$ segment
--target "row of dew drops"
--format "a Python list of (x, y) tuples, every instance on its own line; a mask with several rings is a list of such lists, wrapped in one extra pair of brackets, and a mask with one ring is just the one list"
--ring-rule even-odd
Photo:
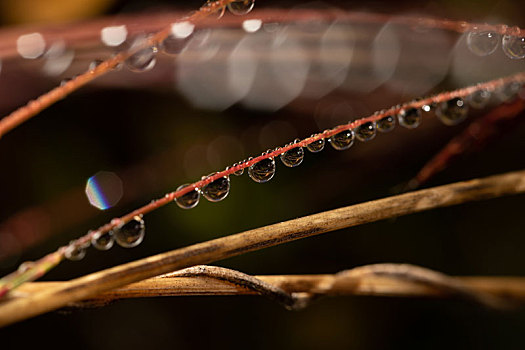
[[(403, 108), (397, 115), (398, 124), (406, 128), (413, 129), (420, 125), (423, 113), (435, 110), (436, 116), (446, 125), (456, 125), (467, 118), (469, 106), (480, 109), (488, 104), (492, 95), (491, 91), (481, 89), (467, 97), (468, 104), (461, 98), (455, 98), (439, 104), (425, 105), (420, 108)], [(100, 250), (109, 250), (116, 242), (119, 246), (127, 248), (135, 247), (143, 241), (145, 233), (145, 223), (141, 214), (116, 227), (108, 233), (97, 233), (92, 235), (91, 242), (80, 244), (76, 241), (72, 241), (63, 253), (68, 260), (80, 260), (85, 256), (87, 248), (91, 245)], [(160, 44), (142, 48), (127, 58), (126, 65), (131, 71), (140, 72), (150, 70), (156, 63), (156, 54), (160, 49), (167, 54), (178, 54), (183, 50), (186, 43), (193, 33), (194, 27), (192, 23), (183, 21), (172, 25), (172, 32)], [(467, 35), (467, 45), (472, 52), (479, 56), (485, 56), (494, 52), (501, 41), (503, 50), (508, 57), (515, 59), (525, 58), (525, 37), (505, 35), (500, 39), (500, 35), (494, 32), (474, 30)], [(369, 141), (375, 138), (377, 131), (385, 133), (394, 129), (397, 119), (390, 114), (375, 122), (367, 122), (354, 129), (345, 130), (328, 138), (330, 145), (337, 150), (346, 150), (354, 144), (355, 138), (363, 142)], [(219, 202), (228, 196), (230, 189), (230, 180), (227, 175), (211, 182), (199, 189), (195, 189), (174, 200), (180, 208), (193, 209), (199, 203), (201, 195), (211, 202)], [(274, 177), (276, 169), (275, 160), (271, 157), (262, 160), (248, 167), (248, 174), (251, 179), (259, 183), (266, 183)], [(302, 163), (305, 152), (303, 148), (298, 146), (290, 149), (280, 155), (281, 162), (288, 167), (296, 167)], [(228, 11), (236, 15), (243, 15), (248, 13), (254, 8), (255, 0), (241, 0), (227, 4)], [(518, 83), (510, 83), (497, 90), (500, 100), (506, 100), (516, 95), (523, 86)], [(325, 148), (325, 138), (320, 138), (305, 146), (311, 153), (318, 153)], [(143, 45), (149, 39), (143, 36), (135, 39), (128, 49), (132, 52)], [(95, 69), (102, 61), (96, 60), (89, 65), (89, 70)], [(238, 177), (244, 173), (243, 168), (233, 173)], [(28, 269), (28, 263), (23, 263), (18, 270)], [(223, 16), (226, 8), (222, 8), (218, 13), (219, 18)], [(232, 166), (232, 167), (251, 161), (252, 157)], [(177, 191), (189, 185), (185, 184), (178, 187)], [(211, 5), (213, 1), (208, 1), (207, 5)], [(212, 172), (208, 177), (217, 174)], [(381, 115), (386, 111), (380, 111)], [(299, 143), (298, 139), (293, 143)], [(272, 151), (268, 150), (264, 155)]]
[[(517, 35), (501, 35), (493, 31), (484, 31), (473, 28), (475, 29), (469, 32), (466, 39), (469, 50), (477, 56), (487, 56), (495, 52), (498, 47), (500, 42), (504, 53), (511, 59), (521, 59), (525, 58), (525, 37), (521, 37)], [(519, 27), (514, 27), (511, 31), (518, 33), (520, 32)]]
[[(129, 45), (128, 50), (132, 52), (136, 50), (125, 62), (128, 69), (134, 72), (144, 72), (152, 69), (156, 63), (156, 55), (160, 50), (166, 54), (171, 55), (181, 54), (189, 40), (193, 35), (195, 26), (191, 22), (185, 21), (173, 23), (170, 34), (160, 43), (140, 49), (139, 48), (144, 46), (149, 37), (144, 35), (140, 35)], [(512, 29), (518, 35), (501, 35), (493, 31), (482, 31), (475, 27), (468, 34), (466, 39), (469, 50), (476, 55), (481, 56), (486, 56), (494, 53), (498, 47), (500, 42), (504, 53), (512, 59), (521, 59), (525, 58), (525, 37), (519, 36), (520, 30), (518, 26)], [(254, 8), (255, 0), (242, 0), (232, 2), (218, 11), (218, 19), (223, 16), (227, 8), (232, 14), (239, 15), (244, 15), (250, 12)], [(103, 61), (95, 60), (89, 65), (89, 70), (92, 70)], [(208, 1), (203, 8), (210, 7), (213, 1)], [(123, 65), (119, 65), (115, 68), (120, 69)], [(67, 79), (62, 82), (63, 84), (71, 79)]]
[[(104, 44), (115, 48), (119, 51), (125, 50), (131, 53), (125, 63), (128, 69), (134, 72), (143, 72), (151, 70), (156, 65), (156, 56), (159, 50), (169, 55), (177, 55), (183, 51), (194, 33), (195, 25), (189, 21), (183, 20), (172, 24), (170, 33), (162, 42), (148, 45), (149, 36), (145, 34), (138, 35), (131, 42), (126, 41), (127, 31), (123, 25), (103, 28), (102, 33), (107, 32), (109, 39), (102, 35), (102, 40)], [(501, 35), (495, 31), (481, 29), (474, 27), (468, 34), (466, 40), (469, 50), (474, 54), (480, 56), (487, 56), (495, 52), (500, 43), (504, 53), (512, 59), (525, 59), (525, 36), (521, 36), (521, 31), (519, 27), (513, 27), (508, 30), (507, 26), (499, 25), (508, 32), (512, 34)], [(227, 8), (233, 15), (245, 15), (252, 11), (256, 0), (239, 0), (230, 3), (217, 11), (218, 18), (222, 18)], [(33, 33), (25, 36), (31, 37), (34, 46), (42, 46), (41, 50), (32, 51), (21, 56), (27, 58), (36, 58), (42, 56), (45, 45), (42, 36), (38, 33)], [(251, 20), (243, 22), (243, 28), (249, 32), (256, 32), (261, 26), (261, 20)], [(215, 10), (216, 2), (210, 0), (200, 9), (205, 10)], [(95, 60), (89, 64), (89, 71), (93, 71), (103, 60)], [(73, 78), (68, 78), (61, 81), (62, 86)], [(121, 69), (123, 65), (119, 64), (114, 69)], [(52, 53), (50, 49), (46, 55)]]
[[(143, 241), (145, 234), (145, 224), (142, 215), (137, 215), (131, 220), (115, 228), (107, 233), (94, 233), (90, 242), (83, 244), (73, 241), (66, 247), (64, 255), (68, 260), (77, 261), (83, 259), (86, 254), (86, 249), (91, 245), (97, 249), (105, 251), (111, 249), (115, 242), (121, 247), (130, 248), (137, 246)], [(201, 192), (209, 201), (216, 202), (222, 200), (229, 194), (230, 182), (229, 177), (223, 177), (209, 184), (201, 190), (195, 190), (176, 200), (179, 205), (184, 208), (194, 208), (198, 203)], [(163, 52), (167, 54), (179, 54), (194, 31), (194, 24), (184, 21), (173, 24), (171, 32), (159, 45)], [(156, 62), (156, 55), (159, 49), (156, 44), (139, 50), (127, 58), (126, 65), (132, 72), (143, 72), (152, 69)], [(231, 2), (227, 6), (228, 10), (235, 15), (244, 15), (250, 12), (255, 4), (255, 0), (243, 0)], [(149, 38), (144, 36), (138, 36), (129, 48), (130, 53), (143, 45)], [(89, 66), (90, 72), (104, 61), (95, 59)], [(226, 10), (225, 6), (218, 11), (218, 18), (222, 17)], [(18, 270), (24, 270), (28, 269), (28, 263), (23, 263)], [(67, 79), (61, 82), (62, 86), (72, 79)], [(204, 6), (210, 6), (214, 2), (210, 0)], [(241, 175), (242, 171), (235, 174)], [(178, 190), (187, 185), (182, 185)], [(121, 65), (115, 68), (120, 69)], [(275, 163), (273, 165), (275, 172)]]
[[(129, 51), (132, 52), (138, 49), (138, 51), (129, 56), (125, 63), (128, 69), (134, 72), (142, 72), (150, 70), (156, 65), (156, 55), (161, 49), (165, 54), (172, 55), (176, 55), (181, 53), (194, 32), (195, 26), (191, 22), (185, 21), (173, 23), (171, 29), (171, 33), (161, 42), (157, 45), (148, 46), (142, 49), (137, 48), (142, 47), (149, 38), (146, 36), (138, 36), (129, 47)], [(232, 2), (218, 11), (218, 18), (223, 16), (227, 8), (233, 15), (244, 15), (249, 13), (254, 8), (255, 0), (243, 0)], [(101, 61), (94, 61), (90, 67), (91, 70)], [(207, 6), (211, 7), (214, 1), (208, 1), (203, 8)]]
[[(142, 215), (137, 215), (131, 220), (116, 227), (108, 233), (98, 233), (92, 234), (91, 242), (81, 244), (77, 241), (73, 241), (65, 248), (64, 255), (68, 260), (77, 261), (85, 257), (87, 248), (91, 245), (99, 250), (108, 250), (113, 247), (115, 241), (120, 247), (129, 248), (137, 246), (143, 241), (145, 233), (145, 224)], [(156, 45), (140, 49), (149, 38), (144, 36), (138, 36), (129, 47), (130, 52), (136, 51), (126, 61), (126, 65), (131, 71), (142, 72), (152, 69), (156, 62), (156, 55), (159, 49)], [(200, 191), (193, 191), (177, 201), (180, 206), (187, 208), (196, 206), (200, 197), (200, 192), (211, 201), (219, 201), (225, 198), (229, 191), (229, 178), (221, 178), (209, 184)], [(173, 23), (171, 33), (158, 45), (167, 54), (179, 54), (194, 31), (194, 25), (186, 21)], [(244, 15), (248, 13), (254, 8), (255, 0), (242, 0), (229, 3), (226, 8), (234, 15)], [(18, 270), (21, 274), (33, 266), (35, 262), (25, 262), (19, 266)], [(92, 71), (104, 61), (95, 59), (89, 65), (88, 71)], [(224, 15), (226, 9), (224, 6), (218, 13), (219, 18)], [(60, 85), (64, 85), (74, 78), (69, 78), (62, 81)], [(214, 1), (209, 0), (204, 7), (213, 5)], [(118, 65), (115, 69), (121, 69), (122, 65)], [(266, 180), (267, 182), (273, 175)]]
[[(128, 69), (133, 72), (145, 72), (150, 70), (156, 65), (156, 55), (160, 50), (168, 55), (179, 55), (184, 49), (194, 33), (195, 25), (188, 21), (183, 21), (172, 24), (170, 33), (161, 43), (150, 45), (146, 45), (151, 36), (142, 34), (135, 37), (131, 43), (125, 42), (112, 43), (106, 45), (115, 46), (118, 48), (126, 50), (132, 54), (126, 59), (125, 64)], [(241, 16), (249, 13), (254, 8), (255, 0), (241, 0), (232, 2), (218, 11), (218, 19), (223, 16), (227, 8), (232, 14)], [(88, 71), (92, 71), (104, 61), (100, 59), (96, 59), (89, 64)], [(61, 87), (76, 77), (76, 76), (64, 79), (60, 82)], [(211, 8), (214, 1), (209, 0), (202, 9)], [(122, 69), (123, 65), (119, 64), (113, 68), (117, 70)], [(125, 38), (125, 34), (120, 33), (119, 38), (122, 34)], [(120, 32), (123, 29), (118, 26)]]
[[(350, 148), (356, 139), (362, 142), (370, 141), (376, 137), (377, 131), (384, 133), (392, 131), (396, 125), (396, 119), (400, 126), (410, 129), (418, 128), (425, 113), (433, 112), (444, 125), (451, 126), (461, 123), (468, 117), (469, 107), (481, 109), (487, 106), (495, 96), (497, 101), (507, 101), (517, 96), (523, 88), (522, 82), (511, 82), (495, 90), (482, 89), (478, 90), (466, 98), (454, 98), (438, 104), (427, 104), (419, 108), (396, 106), (395, 109), (402, 108), (397, 115), (387, 115), (375, 122), (366, 122), (353, 129), (344, 130), (327, 138), (328, 143), (336, 150), (345, 150)], [(139, 245), (143, 240), (145, 233), (145, 224), (142, 216), (138, 215), (131, 220), (118, 226), (106, 234), (97, 233), (92, 236), (91, 245), (100, 250), (108, 250), (116, 243), (122, 247), (129, 248)], [(220, 202), (228, 196), (230, 189), (230, 176), (223, 176), (199, 188), (194, 189), (174, 200), (178, 206), (184, 209), (191, 209), (198, 205), (201, 195), (211, 202)], [(269, 157), (249, 166), (247, 172), (250, 178), (258, 183), (266, 183), (274, 177), (276, 170), (276, 163), (273, 157)], [(303, 162), (305, 152), (303, 147), (297, 146), (286, 151), (279, 156), (283, 164), (288, 167), (296, 167)], [(67, 248), (65, 252), (65, 257), (70, 260), (81, 260), (85, 255), (86, 249), (90, 244), (80, 246), (73, 241)], [(310, 153), (317, 153), (325, 149), (325, 138), (321, 137), (305, 146)], [(238, 163), (231, 166), (236, 167), (254, 159), (249, 158)], [(244, 173), (244, 169), (239, 169), (232, 174), (239, 176)], [(190, 184), (182, 184), (176, 191), (183, 189)], [(297, 139), (292, 143), (286, 146), (297, 144), (301, 141)], [(375, 113), (380, 114), (388, 113), (386, 109)], [(216, 174), (216, 172), (202, 178), (205, 179)], [(261, 155), (266, 155), (273, 150), (268, 150)], [(315, 134), (311, 137), (320, 136), (323, 134)], [(279, 147), (273, 151), (280, 151)]]

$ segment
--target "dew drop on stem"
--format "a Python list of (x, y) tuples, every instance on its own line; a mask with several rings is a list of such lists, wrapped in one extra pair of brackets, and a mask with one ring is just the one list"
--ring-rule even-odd
[(97, 233), (93, 235), (91, 242), (93, 247), (94, 247), (99, 250), (104, 251), (108, 250), (113, 247), (114, 243), (114, 239), (112, 234), (113, 233), (109, 232), (104, 234), (102, 233)]
[(92, 71), (102, 63), (103, 63), (103, 60), (99, 59), (98, 59), (91, 61), (88, 67), (88, 70), (91, 71)]
[(35, 264), (33, 261), (27, 261), (19, 265), (18, 270), (19, 273), (24, 273), (36, 265)]
[(420, 109), (416, 108), (408, 108), (410, 109), (405, 109), (400, 111), (398, 115), (398, 120), (400, 125), (406, 128), (412, 129), (416, 128), (420, 125), (422, 117), (422, 114)]
[(259, 183), (264, 183), (272, 179), (275, 174), (276, 168), (275, 160), (272, 158), (268, 158), (260, 161), (252, 165), (248, 169), (248, 173), (251, 179)]
[(496, 89), (495, 94), (499, 100), (503, 102), (508, 101), (514, 98), (519, 92), (522, 87), (522, 84), (517, 82), (510, 82), (500, 87), (500, 88)]
[(72, 78), (65, 78), (61, 80), (60, 85), (60, 86), (64, 86), (65, 85), (74, 79), (74, 77), (70, 77)]
[(395, 127), (395, 119), (393, 116), (389, 115), (382, 118), (376, 122), (377, 130), (378, 130), (383, 133), (389, 132), (393, 130)]
[(317, 153), (323, 150), (325, 146), (325, 139), (323, 138), (321, 138), (307, 145), (306, 147), (309, 151), (313, 153)]
[(450, 126), (458, 124), (465, 120), (468, 115), (468, 106), (463, 99), (459, 98), (453, 98), (449, 100), (441, 103), (440, 103), (436, 111), (436, 116), (446, 125)]
[(280, 158), (283, 164), (288, 167), (295, 167), (301, 164), (304, 158), (304, 149), (301, 147), (296, 147), (291, 149), (290, 149), (280, 155)]
[(376, 123), (374, 122), (366, 122), (357, 127), (356, 127), (354, 131), (357, 138), (359, 140), (363, 142), (369, 141), (375, 138), (376, 134)]
[(467, 100), (470, 106), (477, 109), (481, 109), (485, 107), (491, 99), (491, 95), (492, 95), (490, 91), (485, 89), (481, 89), (481, 90), (476, 91), (467, 97)]
[(474, 54), (478, 56), (486, 56), (492, 54), (497, 48), (500, 40), (500, 35), (494, 32), (488, 31), (471, 31), (467, 36), (467, 45), (470, 51)]
[(113, 236), (119, 246), (126, 248), (130, 248), (134, 247), (138, 245), (143, 241), (145, 233), (145, 224), (143, 219), (139, 216), (135, 216), (135, 217), (123, 225), (116, 228), (112, 231)]
[(145, 37), (138, 37), (133, 43), (130, 48), (129, 51), (134, 53), (126, 59), (126, 64), (129, 69), (134, 72), (144, 72), (150, 70), (155, 66), (156, 60), (156, 54), (158, 50), (156, 46), (148, 46), (138, 50), (139, 51), (135, 52), (134, 51), (146, 44), (147, 38)]
[(86, 249), (82, 247), (81, 247), (74, 243), (70, 243), (69, 245), (64, 252), (64, 254), (65, 258), (71, 261), (77, 261), (81, 260), (85, 257), (86, 253)]
[[(242, 168), (232, 173), (236, 176), (240, 176), (243, 175), (244, 171), (244, 168)], [(235, 163), (231, 166), (234, 167), (235, 167), (239, 165), (238, 163)]]
[(354, 132), (351, 130), (345, 130), (343, 131), (338, 133), (334, 135), (329, 138), (329, 141), (332, 147), (337, 150), (345, 150), (349, 148), (353, 145), (355, 136)]
[(160, 49), (165, 53), (169, 55), (176, 55), (182, 52), (188, 43), (192, 36), (194, 31), (195, 25), (192, 23), (187, 21), (183, 21), (172, 24), (171, 28), (171, 32), (160, 44)]
[[(219, 178), (208, 184), (202, 187), (201, 191), (203, 196), (208, 200), (212, 202), (216, 202), (220, 201), (224, 199), (228, 196), (230, 189), (230, 180), (228, 176), (224, 176)], [(214, 176), (217, 173), (213, 173), (208, 176)]]
[(504, 52), (509, 58), (514, 59), (523, 59), (525, 56), (525, 37), (521, 37), (508, 35), (504, 35), (502, 41), (502, 47)]
[[(195, 189), (191, 191), (178, 198), (175, 198), (175, 201), (180, 208), (186, 209), (190, 209), (195, 207), (199, 203), (200, 197), (200, 191), (197, 189)], [(176, 191), (178, 191), (188, 186), (190, 184), (184, 184), (180, 186), (179, 186)]]
[[(216, 11), (214, 15), (216, 16), (215, 19), (220, 19), (224, 16), (226, 9), (226, 7), (221, 7)], [(215, 0), (208, 0), (202, 8), (209, 7), (215, 3), (217, 1)], [(210, 10), (211, 12), (211, 9)]]
[(242, 0), (238, 1), (234, 1), (228, 4), (227, 6), (230, 12), (235, 15), (245, 15), (252, 11), (252, 8), (253, 10), (255, 4), (255, 0)]

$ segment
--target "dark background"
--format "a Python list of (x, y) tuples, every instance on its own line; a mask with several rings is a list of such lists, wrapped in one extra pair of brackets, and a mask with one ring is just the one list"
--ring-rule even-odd
[[(81, 194), (87, 178), (101, 170), (113, 171), (124, 179), (124, 202), (102, 213), (92, 209), (82, 195), (65, 212), (50, 211), (49, 225), (59, 227), (67, 218), (85, 214), (87, 218), (0, 262), (0, 274), (8, 274), (24, 261), (34, 260), (92, 229), (178, 187), (247, 157), (321, 130), (316, 107), (344, 102), (353, 107), (366, 103), (365, 114), (417, 97), (380, 87), (368, 95), (338, 90), (319, 100), (299, 100), (276, 112), (256, 111), (237, 104), (220, 112), (196, 108), (158, 75), (117, 72), (57, 103), (0, 140), (0, 222), (29, 206), (45, 207), (71, 189)], [(458, 300), (410, 299), (367, 297), (342, 297), (322, 299), (301, 312), (291, 312), (261, 297), (179, 297), (121, 301), (99, 309), (49, 313), (0, 330), (2, 349), (45, 347), (82, 349), (149, 348), (238, 348), (473, 349), (523, 349), (525, 329), (525, 308), (500, 313)], [(430, 116), (416, 131), (399, 128), (366, 144), (358, 144), (341, 153), (328, 147), (319, 154), (306, 153), (304, 163), (296, 169), (285, 168), (278, 160), (276, 177), (267, 184), (256, 184), (246, 175), (231, 178), (231, 194), (221, 203), (201, 202), (195, 209), (185, 211), (171, 204), (146, 216), (147, 236), (140, 246), (131, 250), (115, 247), (107, 253), (89, 249), (86, 258), (79, 262), (64, 262), (42, 280), (66, 280), (119, 264), (187, 245), (273, 223), (386, 196), (411, 177), (456, 134), (469, 124), (446, 128)], [(331, 273), (371, 263), (411, 263), (454, 275), (524, 275), (523, 251), (525, 247), (523, 211), (524, 195), (445, 208), (342, 230), (221, 261), (216, 264), (252, 274), (302, 274)], [(522, 115), (504, 129), (492, 142), (467, 155), (431, 180), (431, 186), (524, 168), (525, 126)], [(473, 21), (496, 19), (510, 25), (523, 25), (523, 5), (510, 1), (375, 2), (330, 3), (349, 10), (377, 11), (400, 14), (415, 13)], [(14, 88), (20, 101), (29, 100), (61, 80), (44, 77), (18, 59), (6, 59), (0, 77), (0, 88), (4, 95)], [(122, 14), (162, 8), (196, 9), (201, 2), (121, 1), (107, 4), (97, 16)], [(241, 144), (231, 152), (213, 153), (213, 142), (225, 135)], [(299, 3), (259, 0), (254, 9), (277, 6), (286, 11)], [(459, 87), (448, 76), (430, 93)], [(4, 98), (0, 114), (5, 115), (20, 104)], [(15, 20), (3, 11), (5, 28), (10, 29)], [(261, 131), (272, 136), (261, 140)], [(524, 69), (513, 61), (515, 71)], [(122, 87), (120, 77), (130, 84)], [(339, 123), (357, 116), (349, 115)], [(162, 61), (156, 69), (165, 69)]]

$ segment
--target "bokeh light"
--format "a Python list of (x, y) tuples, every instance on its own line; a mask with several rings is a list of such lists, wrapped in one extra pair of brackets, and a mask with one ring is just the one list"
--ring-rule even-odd
[(121, 179), (114, 173), (106, 171), (100, 171), (88, 179), (85, 190), (88, 199), (91, 205), (101, 210), (106, 210), (116, 205), (122, 197), (123, 193), (123, 187)]

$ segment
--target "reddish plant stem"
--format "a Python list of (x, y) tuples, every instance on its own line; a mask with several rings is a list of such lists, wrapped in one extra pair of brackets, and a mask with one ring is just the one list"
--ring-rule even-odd
[[(212, 18), (202, 18), (198, 23), (205, 27), (238, 27), (246, 19), (259, 19), (265, 23), (281, 23), (313, 21), (350, 21), (354, 23), (375, 24), (393, 23), (417, 28), (438, 29), (461, 33), (473, 31), (489, 31), (504, 35), (525, 36), (525, 30), (518, 27), (501, 24), (473, 23), (462, 21), (430, 17), (393, 15), (381, 13), (327, 9), (295, 9), (291, 11), (284, 11), (278, 8), (262, 8), (242, 16), (225, 16), (219, 21)], [(73, 43), (79, 41), (83, 43), (99, 40), (100, 28), (115, 24), (113, 16), (76, 24), (62, 24), (47, 26), (2, 29), (0, 32), (3, 39), (0, 43), (0, 57), (4, 59), (17, 56), (16, 48), (13, 44), (19, 36), (30, 30), (38, 31), (51, 41), (62, 40)], [(131, 35), (143, 32), (155, 32), (175, 21), (180, 20), (181, 11), (167, 11), (169, 12), (135, 15), (119, 14), (118, 19), (119, 24), (127, 25)]]
[[(381, 112), (377, 112), (372, 115), (328, 130), (303, 140), (277, 149), (217, 173), (187, 186), (177, 191), (170, 192), (163, 197), (139, 208), (119, 218), (115, 218), (108, 223), (70, 243), (80, 247), (88, 246), (95, 235), (105, 234), (131, 220), (136, 216), (142, 216), (167, 204), (191, 191), (198, 189), (222, 177), (229, 176), (238, 171), (249, 167), (265, 159), (276, 157), (294, 148), (306, 146), (315, 141), (328, 138), (340, 132), (356, 128), (364, 123), (375, 122), (387, 116), (396, 116), (401, 110), (411, 108), (420, 108), (425, 105), (447, 101), (453, 98), (463, 98), (479, 90), (486, 89), (492, 91), (511, 82), (518, 82), (523, 84), (525, 80), (525, 71), (511, 76), (498, 79), (453, 91), (444, 92), (434, 96), (394, 106)], [(24, 282), (38, 279), (42, 274), (38, 267), (46, 263), (47, 271), (52, 268), (63, 260), (66, 247), (61, 247), (56, 251), (35, 262), (32, 267), (22, 272), (16, 271), (0, 280), (0, 297)], [(47, 264), (52, 260), (55, 264)]]
[[(280, 10), (271, 10), (257, 12), (256, 18), (266, 21), (314, 20), (335, 19), (366, 23), (384, 23), (389, 22), (404, 25), (427, 28), (435, 28), (459, 32), (460, 33), (479, 30), (495, 32), (502, 35), (525, 36), (525, 30), (516, 26), (512, 27), (502, 24), (496, 25), (471, 23), (446, 19), (438, 19), (425, 17), (393, 16), (387, 14), (358, 12), (330, 11), (321, 12), (310, 10), (298, 10), (284, 16)], [(141, 46), (130, 52), (123, 52), (105, 61), (96, 67), (77, 76), (67, 83), (53, 89), (9, 114), (0, 120), (0, 138), (8, 132), (35, 116), (45, 109), (96, 78), (109, 72), (122, 63), (130, 56), (146, 46), (159, 43), (170, 34), (171, 27), (168, 26), (155, 34)], [(193, 14), (183, 20), (195, 23), (204, 20), (208, 15), (221, 9), (234, 0), (219, 0), (206, 4)], [(231, 18), (229, 23), (235, 21)]]
[[(7, 116), (0, 120), (0, 138), (5, 134), (19, 125), (25, 122), (45, 109), (96, 78), (105, 74), (111, 71), (116, 67), (121, 64), (129, 57), (145, 47), (154, 45), (159, 43), (167, 37), (171, 31), (171, 25), (150, 37), (144, 44), (137, 47), (133, 51), (122, 52), (98, 65), (93, 69), (79, 75), (68, 82), (49, 91), (36, 99), (31, 101), (26, 105), (16, 110)], [(235, 0), (218, 0), (206, 4), (193, 14), (184, 20), (194, 23), (204, 18), (210, 14), (226, 6)]]
[(108, 232), (116, 227), (133, 219), (134, 216), (146, 214), (196, 189), (199, 189), (208, 184), (222, 177), (232, 175), (233, 173), (249, 167), (265, 159), (276, 157), (294, 148), (300, 147), (304, 147), (320, 139), (326, 139), (334, 135), (347, 130), (354, 129), (363, 124), (370, 122), (375, 122), (387, 116), (396, 116), (402, 109), (419, 108), (425, 105), (447, 101), (453, 98), (459, 97), (463, 98), (479, 90), (487, 89), (492, 91), (510, 82), (525, 83), (525, 71), (509, 77), (498, 79), (453, 91), (442, 93), (434, 96), (392, 107), (386, 110), (358, 120), (327, 130), (321, 133), (302, 140), (302, 141), (285, 146), (214, 174), (179, 190), (168, 193), (163, 197), (135, 210), (124, 216), (114, 219), (109, 223), (101, 227), (78, 240), (80, 244), (89, 243), (94, 234), (100, 234)]
[(424, 166), (418, 173), (415, 178), (409, 182), (410, 189), (414, 189), (426, 182), (436, 174), (445, 168), (458, 156), (485, 142), (498, 132), (498, 125), (514, 118), (521, 114), (525, 109), (525, 100), (518, 98), (510, 104), (504, 104), (494, 109), (486, 115), (471, 123), (462, 133), (455, 137), (437, 154), (429, 161)]

